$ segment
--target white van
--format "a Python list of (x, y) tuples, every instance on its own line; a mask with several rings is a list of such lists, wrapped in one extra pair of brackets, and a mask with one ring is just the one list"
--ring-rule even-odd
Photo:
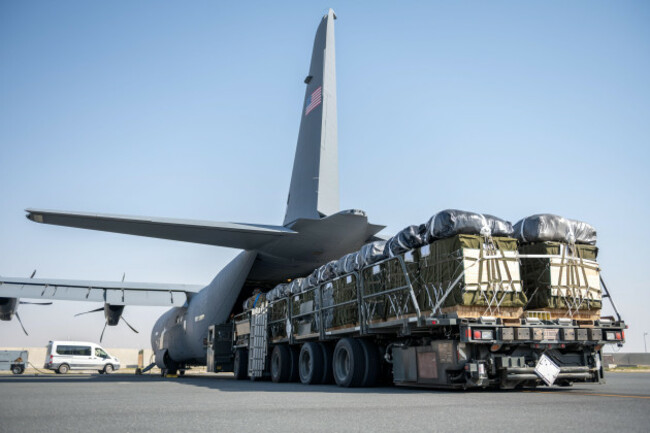
[(87, 342), (65, 341), (50, 341), (47, 346), (47, 349), (44, 368), (54, 371), (59, 374), (64, 374), (71, 370), (96, 370), (101, 374), (106, 373), (110, 373), (120, 368), (120, 364), (118, 359), (109, 355), (104, 349), (95, 343)]

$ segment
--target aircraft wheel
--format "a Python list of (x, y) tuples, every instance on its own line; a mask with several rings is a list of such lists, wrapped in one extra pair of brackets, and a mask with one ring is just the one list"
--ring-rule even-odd
[(364, 376), (364, 370), (366, 362), (365, 357), (364, 350), (361, 345), (357, 340), (350, 338), (342, 338), (336, 345), (333, 356), (333, 372), (334, 378), (338, 386), (345, 387), (357, 387), (362, 383)]
[(298, 364), (299, 375), (300, 381), (304, 384), (317, 384), (322, 383), (323, 376), (324, 358), (320, 345), (314, 342), (309, 342), (304, 344), (303, 344), (299, 353)]
[(291, 377), (292, 361), (291, 349), (286, 345), (276, 345), (272, 351), (271, 360), (271, 378), (273, 382), (277, 383), (289, 381)]
[(69, 366), (66, 364), (62, 364), (58, 367), (57, 372), (60, 374), (64, 374), (68, 373), (69, 369)]
[(319, 345), (323, 354), (323, 376), (320, 383), (326, 384), (330, 384), (334, 382), (332, 365), (333, 361), (333, 348), (329, 343), (319, 343)]
[(378, 380), (381, 366), (379, 352), (377, 345), (372, 341), (365, 339), (360, 339), (358, 340), (362, 347), (364, 352), (365, 362), (364, 374), (360, 386), (365, 387), (372, 387), (376, 385)]
[(234, 375), (236, 380), (243, 380), (248, 378), (248, 350), (241, 348), (236, 350), (234, 358)]

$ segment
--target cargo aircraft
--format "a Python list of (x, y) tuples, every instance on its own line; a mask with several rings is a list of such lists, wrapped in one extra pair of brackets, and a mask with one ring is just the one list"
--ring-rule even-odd
[(172, 306), (153, 326), (151, 339), (156, 365), (169, 371), (189, 365), (206, 365), (206, 351), (204, 343), (210, 325), (225, 323), (255, 288), (270, 289), (279, 283), (308, 274), (315, 268), (360, 248), (363, 244), (378, 239), (375, 235), (385, 227), (370, 223), (362, 210), (339, 210), (338, 158), (334, 23), (336, 16), (331, 8), (320, 22), (315, 37), (309, 73), (304, 81), (306, 87), (292, 175), (283, 225), (269, 225), (126, 216), (36, 209), (27, 209), (27, 219), (40, 223), (165, 239), (239, 249), (244, 250), (205, 287), (183, 285), (0, 277), (0, 320), (11, 320), (19, 304), (19, 298), (88, 301), (102, 302), (104, 306), (90, 312), (104, 312), (107, 326), (118, 325), (126, 305)]

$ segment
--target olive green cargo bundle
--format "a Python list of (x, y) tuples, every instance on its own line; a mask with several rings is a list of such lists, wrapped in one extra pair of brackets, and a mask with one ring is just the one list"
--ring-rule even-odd
[(357, 326), (359, 324), (357, 290), (357, 278), (355, 274), (348, 274), (329, 282), (327, 282), (321, 286), (323, 323), (325, 330), (331, 330)]
[(281, 298), (270, 303), (268, 307), (268, 325), (271, 341), (276, 341), (286, 339), (288, 336), (287, 331), (288, 309), (288, 298)]
[(419, 249), (420, 279), (426, 300), (426, 307), (420, 307), (424, 310), (430, 310), (440, 302), (440, 308), (461, 307), (484, 307), (492, 314), (498, 314), (500, 308), (520, 308), (525, 306), (527, 300), (522, 288), (519, 265), (517, 257), (517, 240), (506, 237), (485, 237), (481, 235), (460, 234), (449, 238), (437, 240)]
[(379, 321), (391, 318), (400, 318), (417, 313), (413, 301), (411, 290), (412, 286), (416, 297), (421, 292), (418, 284), (419, 266), (415, 251), (408, 251), (404, 253), (380, 262), (362, 270), (363, 281), (364, 307), (370, 321)]
[(319, 332), (319, 316), (316, 312), (320, 309), (320, 302), (317, 287), (309, 287), (298, 293), (292, 295), (290, 299), (292, 316), (292, 334), (295, 336), (308, 336)]
[(600, 286), (600, 270), (596, 261), (598, 248), (592, 245), (572, 244), (557, 242), (535, 242), (518, 246), (521, 255), (547, 255), (551, 257), (521, 257), (521, 267), (524, 289), (529, 299), (527, 310), (542, 309), (565, 309), (570, 311), (585, 310), (600, 310), (602, 306), (602, 294)]

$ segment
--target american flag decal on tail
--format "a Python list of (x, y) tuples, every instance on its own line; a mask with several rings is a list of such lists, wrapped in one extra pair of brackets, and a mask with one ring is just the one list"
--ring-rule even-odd
[(307, 101), (307, 103), (305, 111), (305, 116), (307, 115), (314, 109), (319, 105), (321, 104), (322, 98), (322, 86), (319, 86), (310, 96)]

